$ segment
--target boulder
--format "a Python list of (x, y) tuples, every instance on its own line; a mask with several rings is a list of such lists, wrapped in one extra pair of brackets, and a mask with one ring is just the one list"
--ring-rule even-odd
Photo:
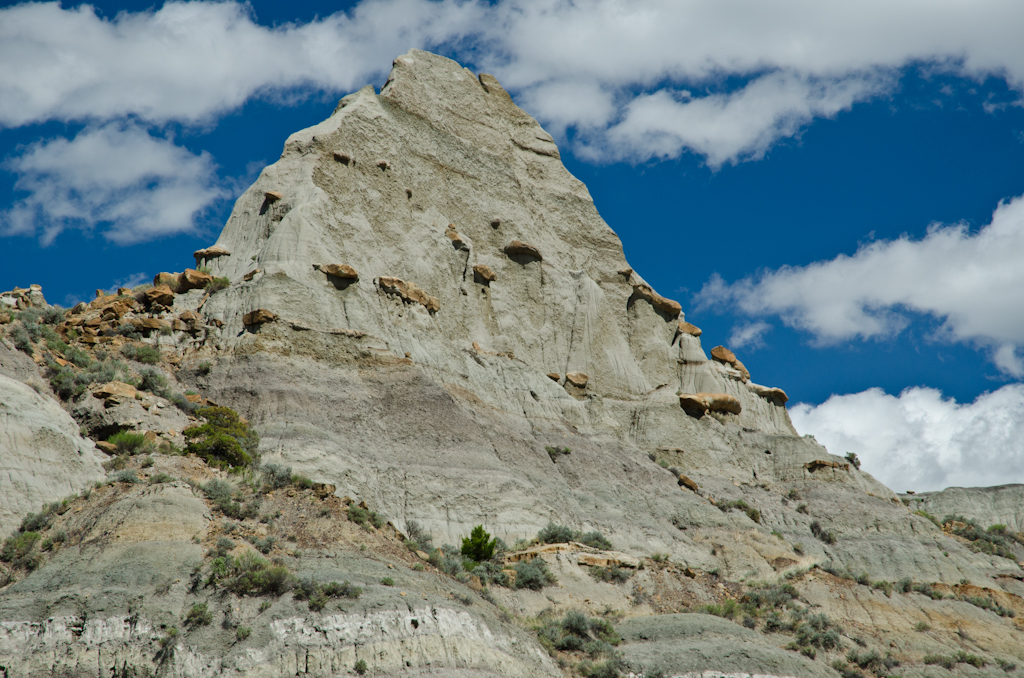
[(699, 489), (697, 483), (684, 474), (680, 474), (678, 477), (678, 483), (680, 487), (685, 487), (689, 489), (695, 493), (698, 493)]
[(456, 249), (468, 251), (470, 246), (463, 240), (453, 224), (449, 224), (446, 230), (445, 235), (451, 240), (452, 244)]
[(99, 441), (95, 443), (96, 447), (105, 453), (109, 455), (116, 454), (118, 449), (116, 445), (107, 441)]
[(95, 388), (92, 392), (94, 397), (105, 400), (117, 399), (134, 400), (138, 392), (134, 386), (118, 381), (112, 381)]
[(738, 399), (732, 395), (721, 393), (696, 393), (694, 394), (684, 394), (679, 396), (681, 406), (689, 413), (697, 412), (701, 413), (708, 412), (726, 412), (740, 415), (742, 408)]
[(556, 373), (548, 373), (546, 376), (550, 379), (556, 382), (560, 381), (561, 377), (560, 374)]
[(481, 281), (488, 283), (496, 281), (497, 277), (495, 273), (486, 265), (478, 264), (473, 266), (474, 276)]
[(252, 280), (257, 274), (261, 272), (261, 269), (257, 268), (247, 273), (243, 277), (243, 281), (248, 282), (252, 281)]
[(178, 288), (179, 293), (195, 289), (202, 289), (214, 280), (212, 275), (192, 269), (187, 269), (179, 275)]
[(617, 273), (627, 278), (631, 277), (634, 271), (631, 267), (627, 266), (618, 270)]
[(399, 296), (404, 301), (410, 303), (419, 303), (432, 313), (439, 311), (440, 305), (438, 299), (428, 294), (413, 282), (404, 281), (398, 278), (381, 276), (378, 280), (379, 287), (387, 293)]
[(145, 294), (146, 303), (150, 306), (155, 305), (171, 306), (174, 302), (174, 298), (175, 294), (169, 286), (165, 285), (159, 285), (147, 291)]
[(350, 266), (345, 264), (313, 264), (314, 267), (329, 276), (342, 279), (346, 279), (357, 280), (359, 276), (357, 270)]
[(180, 274), (175, 273), (161, 272), (156, 275), (153, 280), (153, 285), (156, 287), (163, 285), (173, 288), (178, 285)]
[(700, 337), (703, 331), (698, 327), (686, 321), (680, 321), (678, 325), (677, 333), (684, 333), (696, 337)]
[(539, 260), (543, 259), (539, 249), (529, 243), (517, 240), (513, 240), (504, 248), (504, 252), (510, 257), (517, 256), (522, 256), (531, 257)]
[(197, 262), (197, 263), (202, 260), (207, 260), (224, 256), (228, 256), (232, 253), (221, 245), (215, 245), (208, 248), (201, 249), (194, 251), (193, 255)]
[(148, 317), (144, 318), (135, 318), (130, 323), (138, 329), (148, 331), (158, 331), (171, 328), (171, 324), (164, 320), (157, 318)]
[(276, 314), (266, 309), (260, 308), (245, 314), (243, 317), (243, 324), (248, 326), (255, 325), (259, 325), (264, 323), (276, 321), (280, 317)]
[(722, 345), (714, 347), (711, 351), (712, 358), (719, 362), (731, 365), (735, 363), (737, 359), (734, 353)]
[(643, 283), (638, 283), (633, 285), (634, 293), (638, 296), (648, 301), (656, 308), (672, 316), (677, 316), (682, 310), (681, 306), (678, 302), (663, 297), (654, 291), (650, 286)]
[(566, 374), (566, 382), (578, 388), (586, 388), (589, 378), (587, 374), (580, 372), (571, 372)]
[(276, 191), (264, 191), (265, 200), (269, 203), (276, 202), (284, 198), (283, 193)]

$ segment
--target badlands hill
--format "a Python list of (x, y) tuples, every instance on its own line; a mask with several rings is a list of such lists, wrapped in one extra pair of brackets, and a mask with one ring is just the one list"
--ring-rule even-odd
[[(343, 99), (328, 119), (287, 139), (282, 155), (239, 200), (217, 243), (196, 252), (196, 269), (158, 275), (153, 285), (104, 296), (66, 311), (48, 305), (37, 287), (0, 296), (0, 527), (8, 536), (0, 554), (0, 671), (12, 676), (548, 676), (681, 675), (878, 676), (1003, 675), (1024, 658), (1019, 492), (981, 501), (978, 493), (902, 497), (792, 428), (781, 389), (761, 385), (725, 346), (705, 351), (700, 330), (627, 264), (618, 237), (601, 219), (585, 186), (565, 170), (553, 139), (492, 78), (427, 52), (401, 55), (379, 95), (369, 86)], [(478, 525), (501, 542), (459, 548)]]

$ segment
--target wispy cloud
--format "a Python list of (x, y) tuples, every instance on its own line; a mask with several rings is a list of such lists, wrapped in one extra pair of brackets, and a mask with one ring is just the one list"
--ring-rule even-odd
[(1024, 346), (1024, 315), (1018, 312), (1024, 280), (1024, 196), (999, 205), (988, 225), (973, 233), (963, 224), (933, 225), (922, 239), (905, 238), (867, 243), (854, 254), (800, 267), (783, 267), (729, 284), (717, 276), (708, 282), (699, 296), (705, 304), (727, 303), (751, 317), (778, 316), (789, 326), (810, 332), (822, 343), (851, 339), (887, 338), (897, 335), (910, 323), (910, 314), (926, 314), (942, 320), (938, 338), (980, 345), (990, 350), (993, 361), (1003, 371), (1017, 377), (1024, 376), (1019, 348)]
[(29, 193), (0, 215), (0, 234), (38, 236), (44, 245), (51, 244), (60, 232), (69, 228), (91, 230), (100, 227), (105, 237), (121, 245), (195, 230), (197, 216), (213, 204), (230, 196), (217, 177), (215, 163), (208, 153), (194, 154), (166, 139), (152, 136), (139, 126), (112, 123), (99, 127), (86, 129), (72, 139), (54, 138), (32, 144), (21, 156), (7, 160), (3, 167), (18, 176), (15, 189)]
[(763, 336), (772, 329), (771, 325), (762, 321), (742, 323), (733, 328), (729, 340), (729, 346), (733, 348), (758, 348), (764, 346)]
[(951, 486), (985, 486), (1024, 482), (1024, 385), (1012, 384), (980, 396), (972, 403), (959, 404), (931, 388), (911, 388), (894, 397), (877, 388), (850, 395), (834, 395), (819, 406), (798, 404), (790, 408), (790, 415), (798, 431), (812, 434), (834, 454), (856, 453), (863, 462), (863, 468), (894, 490), (936, 490)]

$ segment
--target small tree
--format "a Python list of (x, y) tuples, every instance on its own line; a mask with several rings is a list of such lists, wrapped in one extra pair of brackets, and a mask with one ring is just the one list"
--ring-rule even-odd
[(852, 464), (855, 468), (860, 469), (861, 463), (856, 453), (851, 452), (847, 452), (845, 456), (848, 462)]
[(491, 539), (491, 535), (485, 531), (482, 525), (477, 525), (471, 532), (470, 537), (463, 538), (461, 551), (462, 555), (471, 559), (477, 562), (483, 562), (489, 560), (493, 557), (497, 542), (497, 539)]

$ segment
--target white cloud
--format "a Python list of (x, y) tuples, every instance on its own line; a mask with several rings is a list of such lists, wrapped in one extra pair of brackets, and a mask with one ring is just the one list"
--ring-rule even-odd
[(0, 10), (0, 79), (0, 126), (17, 126), (48, 120), (105, 120), (133, 115), (150, 122), (208, 122), (214, 115), (234, 109), (255, 95), (276, 96), (295, 89), (339, 91), (357, 89), (372, 75), (384, 73), (394, 58), (412, 46), (433, 44), (468, 31), (469, 22), (479, 13), (475, 6), (451, 1), (433, 3), (422, 0), (376, 0), (359, 5), (351, 15), (340, 13), (302, 25), (289, 24), (271, 29), (254, 22), (249, 6), (233, 2), (169, 2), (156, 12), (121, 13), (109, 20), (97, 16), (90, 4), (63, 10), (58, 3), (22, 4)]
[(1014, 376), (1024, 375), (1019, 349), (1024, 345), (1024, 314), (1015, 311), (1020, 308), (1024, 276), (1024, 196), (999, 205), (990, 223), (973, 234), (965, 225), (932, 225), (923, 239), (902, 238), (891, 241), (878, 241), (865, 245), (854, 254), (800, 267), (788, 266), (729, 284), (715, 276), (700, 293), (703, 304), (732, 303), (750, 316), (779, 315), (790, 326), (813, 333), (821, 343), (856, 338), (882, 338), (896, 336), (909, 322), (907, 311), (942, 319), (939, 338), (976, 344), (991, 349), (996, 366)]
[(133, 288), (150, 280), (150, 276), (144, 272), (138, 272), (116, 280), (111, 286), (106, 289), (107, 294), (112, 294), (121, 288)]
[(55, 138), (33, 144), (23, 154), (4, 163), (5, 169), (19, 175), (14, 189), (30, 193), (0, 215), (0, 233), (7, 235), (39, 235), (43, 245), (50, 244), (61, 231), (68, 228), (89, 230), (100, 226), (106, 238), (120, 245), (195, 230), (197, 215), (217, 201), (229, 197), (229, 192), (219, 184), (212, 157), (207, 153), (196, 155), (166, 139), (153, 137), (140, 127), (112, 124), (84, 130), (73, 139)]
[(739, 324), (732, 329), (729, 341), (729, 345), (734, 348), (744, 348), (746, 347), (755, 348), (764, 346), (763, 335), (772, 329), (770, 324), (759, 321)]
[(958, 404), (932, 388), (911, 388), (894, 397), (877, 388), (850, 395), (834, 395), (819, 406), (798, 404), (790, 408), (790, 415), (798, 431), (812, 434), (834, 454), (856, 453), (863, 463), (862, 468), (895, 490), (936, 490), (951, 486), (972, 487), (1024, 482), (1024, 384), (1012, 384), (980, 396), (971, 404)]
[[(256, 24), (248, 6), (234, 2), (169, 2), (157, 11), (122, 13), (111, 19), (99, 18), (88, 4), (65, 10), (57, 4), (22, 4), (0, 10), (0, 91), (0, 126), (16, 126), (47, 120), (105, 120), (130, 115), (152, 122), (206, 122), (256, 96), (272, 97), (314, 91), (347, 92), (384, 73), (391, 59), (412, 47), (442, 49), (494, 73), (555, 132), (572, 128), (585, 132), (580, 148), (604, 160), (673, 157), (686, 150), (704, 155), (714, 165), (762, 155), (776, 139), (794, 134), (816, 117), (831, 117), (858, 101), (888, 91), (901, 67), (920, 63), (972, 77), (994, 74), (1019, 90), (1024, 88), (1024, 44), (1017, 31), (1024, 22), (1024, 4), (992, 0), (819, 2), (815, 0), (782, 0), (767, 5), (759, 0), (648, 0), (625, 3), (620, 0), (504, 0), (493, 4), (479, 0), (364, 0), (350, 12), (272, 28)], [(748, 81), (738, 93), (714, 90), (728, 76)]]
[[(382, 77), (393, 58), (415, 46), (452, 54), (498, 76), (509, 90), (563, 141), (571, 137), (578, 155), (598, 161), (666, 159), (690, 152), (703, 156), (711, 167), (762, 157), (779, 139), (794, 136), (816, 119), (832, 117), (863, 100), (887, 95), (910, 64), (971, 77), (1000, 76), (1018, 91), (1024, 90), (1024, 44), (1017, 29), (1024, 24), (1024, 4), (994, 0), (821, 2), (817, 0), (688, 0), (573, 0), (364, 0), (352, 9), (302, 24), (260, 26), (247, 3), (198, 1), (165, 3), (160, 9), (102, 17), (89, 5), (65, 9), (57, 3), (23, 3), (0, 10), (0, 129), (52, 121), (83, 122), (92, 128), (127, 119), (158, 129), (170, 123), (206, 126), (255, 97), (286, 102), (309, 96), (337, 95)], [(27, 199), (7, 213), (7, 232), (45, 228), (48, 239), (72, 218), (57, 212), (71, 202), (77, 186), (56, 183), (68, 174), (52, 170), (49, 182), (21, 176), (21, 189), (50, 191)], [(152, 197), (147, 224), (135, 231), (110, 201), (100, 208), (81, 197), (88, 210), (80, 224), (111, 220), (110, 237), (124, 243), (183, 227), (197, 204), (171, 202), (171, 181)], [(103, 187), (94, 182), (94, 191), (110, 196), (142, 181), (142, 175)], [(134, 217), (142, 215), (143, 191), (134, 191), (124, 210)], [(126, 131), (126, 140), (116, 143), (112, 127), (104, 127), (107, 146), (130, 145), (140, 137)], [(52, 210), (43, 203), (53, 194), (63, 197)], [(1003, 350), (1001, 364), (1012, 365), (1017, 358)]]

